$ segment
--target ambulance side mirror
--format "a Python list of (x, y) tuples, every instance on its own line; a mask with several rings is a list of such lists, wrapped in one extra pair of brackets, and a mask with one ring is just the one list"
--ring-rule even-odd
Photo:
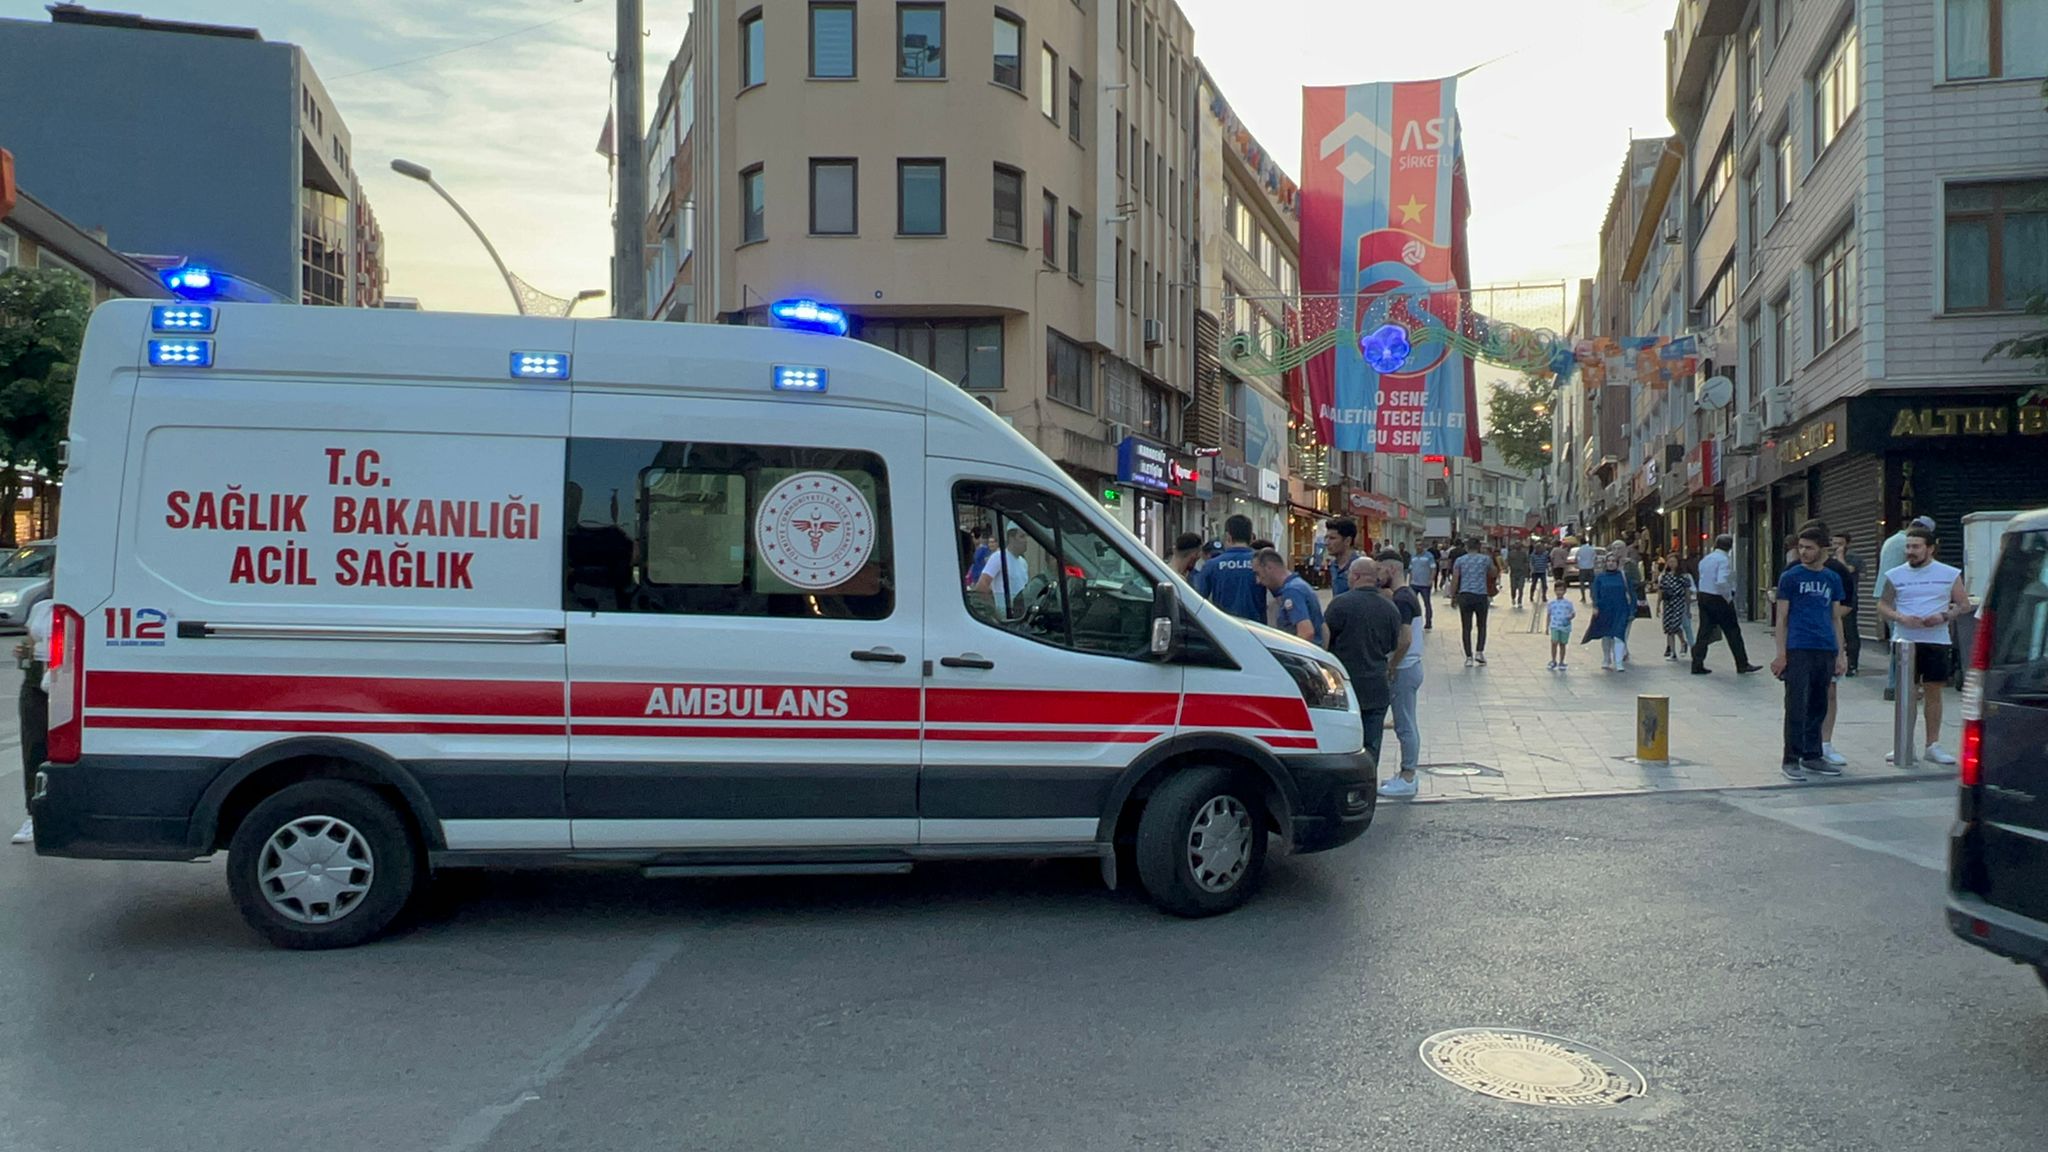
[(1181, 652), (1183, 636), (1180, 624), (1181, 610), (1177, 590), (1170, 582), (1159, 582), (1155, 587), (1150, 619), (1149, 655), (1156, 661), (1170, 662), (1178, 658)]

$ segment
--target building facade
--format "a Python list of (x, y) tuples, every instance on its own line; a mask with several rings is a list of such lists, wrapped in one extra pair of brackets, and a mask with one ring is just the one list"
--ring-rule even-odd
[(1737, 85), (1734, 153), (1739, 177), (1740, 365), (1727, 485), (1756, 588), (1766, 585), (1786, 537), (1812, 516), (1849, 535), (1873, 582), (1878, 542), (1915, 515), (1933, 515), (1944, 541), (1943, 559), (1962, 564), (1960, 519), (1969, 512), (2048, 504), (2048, 398), (2027, 363), (1983, 358), (1997, 341), (2035, 330), (2041, 322), (2020, 312), (2028, 298), (2048, 291), (2048, 120), (2041, 103), (2042, 76), (2048, 73), (2048, 27), (2035, 0), (1866, 0), (1835, 5), (1752, 0), (1707, 6), (1727, 24)]
[(1176, 6), (1163, 0), (1078, 5), (1071, 0), (1017, 0), (1002, 9), (956, 2), (757, 4), (702, 0), (657, 98), (649, 146), (648, 295), (652, 314), (676, 320), (764, 324), (772, 301), (804, 296), (847, 308), (855, 337), (889, 347), (970, 391), (1058, 462), (1152, 547), (1163, 551), (1180, 528), (1201, 522), (1188, 507), (1201, 466), (1182, 446), (1194, 361), (1196, 69), (1191, 28)]
[[(383, 290), (381, 238), (353, 173), (352, 136), (305, 54), (295, 45), (264, 41), (256, 30), (150, 19), (57, 3), (48, 22), (0, 19), (0, 133), (23, 166), (34, 168), (44, 202), (87, 227), (105, 229), (129, 252), (174, 255), (261, 287), (276, 298), (319, 304), (373, 303)], [(166, 86), (162, 109), (138, 107), (132, 95), (137, 77), (159, 77)]]

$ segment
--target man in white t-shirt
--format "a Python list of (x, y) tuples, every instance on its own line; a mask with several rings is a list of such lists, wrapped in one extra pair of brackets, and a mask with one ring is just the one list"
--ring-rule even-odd
[(1589, 593), (1594, 577), (1600, 566), (1600, 550), (1588, 540), (1577, 548), (1575, 558), (1578, 571), (1579, 587), (1582, 603), (1588, 602)]
[(1005, 546), (1001, 552), (985, 561), (981, 575), (976, 584), (976, 591), (993, 596), (1000, 617), (1010, 617), (1015, 614), (1017, 597), (1023, 592), (1030, 579), (1029, 565), (1023, 555), (1030, 538), (1021, 528), (1011, 526), (1005, 534)]
[(1911, 640), (1916, 646), (1913, 681), (1923, 686), (1927, 759), (1938, 764), (1955, 764), (1955, 758), (1938, 744), (1943, 715), (1942, 689), (1955, 671), (1950, 624), (1970, 609), (1960, 570), (1934, 559), (1936, 539), (1933, 529), (1916, 524), (1907, 530), (1906, 562), (1884, 573), (1884, 589), (1879, 608), (1880, 616), (1894, 626), (1893, 638)]

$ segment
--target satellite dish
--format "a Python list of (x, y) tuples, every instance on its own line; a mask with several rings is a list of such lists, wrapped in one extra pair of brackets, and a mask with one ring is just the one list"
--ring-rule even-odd
[(1701, 386), (1697, 401), (1697, 408), (1703, 410), (1718, 410), (1726, 407), (1731, 403), (1733, 396), (1733, 380), (1727, 376), (1715, 376), (1710, 378)]

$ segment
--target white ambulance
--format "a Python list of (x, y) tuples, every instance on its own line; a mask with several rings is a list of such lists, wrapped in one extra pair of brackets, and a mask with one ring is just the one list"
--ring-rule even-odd
[[(229, 891), (252, 927), (287, 948), (351, 946), (386, 928), (435, 869), (611, 861), (657, 875), (905, 872), (916, 861), (973, 857), (1097, 857), (1112, 885), (1122, 862), (1167, 911), (1209, 915), (1241, 904), (1262, 872), (1270, 832), (1296, 853), (1328, 849), (1359, 837), (1374, 814), (1375, 774), (1343, 671), (1325, 652), (1207, 606), (1046, 457), (975, 399), (922, 367), (854, 339), (779, 329), (115, 300), (92, 316), (73, 402), (58, 571), (48, 763), (35, 778), (35, 846), (45, 856), (186, 861), (227, 850)], [(977, 559), (977, 527), (996, 549)]]

